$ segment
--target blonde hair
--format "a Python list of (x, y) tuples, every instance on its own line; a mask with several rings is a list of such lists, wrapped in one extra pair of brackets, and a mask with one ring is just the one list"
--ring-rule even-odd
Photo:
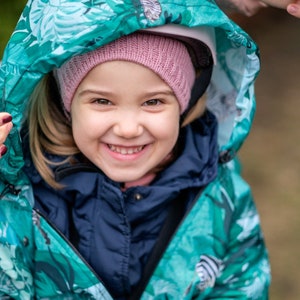
[[(71, 122), (66, 116), (62, 108), (59, 94), (55, 80), (51, 74), (47, 74), (39, 83), (32, 94), (29, 104), (27, 116), (27, 121), (29, 136), (29, 147), (33, 162), (37, 170), (45, 181), (51, 186), (55, 188), (61, 188), (62, 186), (55, 181), (54, 175), (51, 166), (63, 164), (71, 159), (76, 154), (80, 153), (74, 141), (71, 126)], [(54, 163), (47, 158), (46, 153), (64, 156), (65, 158), (61, 163)]]
[(195, 120), (203, 115), (206, 109), (206, 95), (203, 95), (190, 110), (187, 115), (184, 119), (182, 123), (182, 127), (186, 126), (191, 123)]
[[(75, 143), (72, 132), (71, 121), (66, 115), (62, 106), (61, 99), (58, 90), (56, 82), (52, 74), (47, 74), (39, 83), (32, 94), (29, 103), (26, 120), (28, 128), (29, 138), (29, 147), (33, 162), (37, 170), (43, 179), (51, 186), (56, 189), (64, 187), (56, 181), (51, 167), (63, 164), (67, 162), (72, 162), (73, 156), (80, 153)], [(185, 126), (203, 114), (205, 107), (205, 102), (200, 99), (184, 120), (182, 126)], [(66, 158), (59, 162), (53, 162), (47, 158), (47, 154), (59, 155)]]

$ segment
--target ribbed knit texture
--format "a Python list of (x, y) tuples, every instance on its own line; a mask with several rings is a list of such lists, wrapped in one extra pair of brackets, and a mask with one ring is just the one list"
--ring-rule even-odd
[(184, 44), (174, 39), (166, 37), (149, 34), (139, 33), (136, 33), (123, 37), (95, 50), (82, 55), (75, 56), (55, 71), (66, 112), (70, 112), (72, 100), (78, 86), (90, 70), (102, 63), (109, 61), (119, 60), (128, 61), (140, 64), (150, 69), (160, 76), (171, 88), (176, 96), (181, 108), (181, 114), (185, 111), (190, 100), (191, 90), (195, 80), (195, 71), (187, 49)]

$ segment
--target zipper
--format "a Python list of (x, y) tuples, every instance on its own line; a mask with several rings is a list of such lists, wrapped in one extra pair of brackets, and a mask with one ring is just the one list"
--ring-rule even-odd
[[(83, 262), (93, 274), (96, 278), (104, 287), (109, 295), (111, 295), (110, 294), (107, 288), (99, 276), (91, 266), (85, 259), (81, 254), (74, 246), (66, 237), (57, 227), (57, 226), (52, 223), (45, 215), (38, 210), (34, 208), (33, 210), (38, 216), (43, 218), (48, 224), (48, 225), (52, 227), (55, 231), (67, 244), (72, 250)], [(50, 244), (50, 241), (46, 232), (41, 228), (40, 224), (37, 225), (37, 226), (41, 233), (44, 238), (45, 238), (46, 244)]]
[(156, 268), (164, 254), (167, 248), (176, 234), (179, 228), (183, 223), (185, 219), (189, 213), (198, 201), (206, 186), (202, 186), (198, 191), (187, 208), (185, 208), (186, 203), (181, 199), (185, 199), (185, 191), (172, 203), (165, 221), (160, 231), (159, 235), (155, 244), (149, 256), (140, 280), (133, 293), (130, 295), (129, 300), (139, 300), (146, 288)]

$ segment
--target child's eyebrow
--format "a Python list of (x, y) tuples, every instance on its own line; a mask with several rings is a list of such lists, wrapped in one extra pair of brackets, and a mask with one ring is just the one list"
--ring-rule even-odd
[(172, 89), (165, 89), (161, 90), (157, 90), (152, 92), (153, 91), (149, 92), (146, 92), (145, 95), (147, 97), (151, 97), (162, 94), (165, 95), (169, 96), (169, 95), (173, 96), (175, 95)]
[[(79, 92), (78, 94), (79, 96), (83, 96), (86, 94), (100, 94), (103, 96), (110, 96), (114, 94), (111, 92), (100, 89), (93, 89), (87, 88), (89, 89), (84, 89)], [(148, 97), (152, 97), (158, 95), (162, 95), (173, 96), (175, 95), (172, 89), (160, 89), (152, 91), (146, 92), (145, 92), (143, 96)]]
[(85, 89), (81, 90), (78, 94), (80, 96), (82, 96), (86, 94), (100, 94), (106, 96), (108, 96), (112, 94), (113, 93), (100, 89)]

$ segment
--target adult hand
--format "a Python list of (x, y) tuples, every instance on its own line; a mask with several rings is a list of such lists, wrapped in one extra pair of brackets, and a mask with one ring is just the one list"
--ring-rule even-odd
[(11, 115), (5, 112), (0, 112), (0, 159), (7, 151), (7, 149), (5, 145), (4, 144), (7, 137), (13, 126), (12, 119)]
[(268, 6), (263, 1), (257, 0), (216, 0), (216, 1), (220, 6), (220, 7), (226, 11), (231, 12), (238, 12), (243, 14), (247, 16), (251, 16), (255, 14), (256, 12), (262, 8)]
[(300, 0), (261, 0), (267, 5), (279, 8), (286, 9), (288, 13), (298, 18), (300, 18)]
[(263, 7), (270, 6), (287, 10), (288, 13), (300, 19), (300, 0), (216, 0), (220, 7), (226, 11), (233, 12), (239, 12), (247, 16), (252, 16)]
[(292, 3), (287, 6), (287, 12), (292, 15), (298, 18), (300, 18), (300, 0), (298, 0)]
[(260, 9), (267, 6), (263, 1), (255, 0), (237, 0), (239, 1), (233, 0), (238, 3), (236, 4), (241, 12), (242, 12), (247, 16), (251, 16), (258, 12)]

